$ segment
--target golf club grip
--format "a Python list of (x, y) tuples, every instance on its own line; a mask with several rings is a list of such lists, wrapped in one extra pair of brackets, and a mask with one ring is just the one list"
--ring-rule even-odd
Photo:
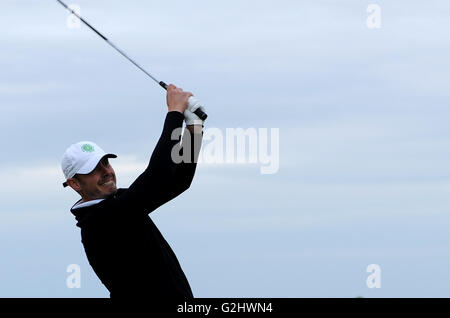
[[(205, 121), (208, 117), (208, 115), (200, 109), (198, 109), (193, 113), (196, 114), (201, 120)], [(166, 91), (168, 87), (168, 86), (165, 82), (162, 81), (158, 83), (162, 86)]]
[(207, 119), (208, 115), (201, 110), (200, 109), (196, 109), (198, 110), (194, 111), (194, 115), (195, 113), (201, 120), (205, 121)]

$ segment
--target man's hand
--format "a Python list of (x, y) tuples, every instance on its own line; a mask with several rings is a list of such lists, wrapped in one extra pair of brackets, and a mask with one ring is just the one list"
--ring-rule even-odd
[(203, 110), (201, 111), (205, 112), (205, 108), (201, 105), (201, 103), (193, 96), (189, 98), (188, 103), (188, 108), (184, 111), (186, 125), (188, 126), (195, 125), (203, 126), (204, 122), (204, 121), (199, 118), (194, 112), (198, 109)]
[(172, 84), (170, 84), (167, 89), (167, 100), (168, 110), (169, 112), (173, 111), (177, 111), (183, 114), (185, 114), (184, 113), (188, 106), (188, 98), (194, 95), (190, 92), (185, 92), (180, 88), (179, 88)]

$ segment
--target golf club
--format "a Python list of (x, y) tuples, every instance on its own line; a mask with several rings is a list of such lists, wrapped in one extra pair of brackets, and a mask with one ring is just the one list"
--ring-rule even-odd
[[(166, 90), (167, 90), (168, 86), (165, 82), (159, 81), (142, 67), (128, 56), (126, 54), (110, 41), (102, 34), (98, 31), (86, 21), (82, 17), (60, 0), (55, 0), (57, 1), (87, 26), (104, 40), (112, 47), (132, 63), (153, 80)], [(198, 108), (193, 112), (202, 120), (206, 120), (208, 116), (202, 110)], [(189, 97), (189, 105), (192, 106), (200, 103), (193, 97)]]

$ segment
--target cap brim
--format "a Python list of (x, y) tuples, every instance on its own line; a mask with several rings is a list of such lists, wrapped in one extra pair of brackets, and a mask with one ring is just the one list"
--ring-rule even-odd
[(99, 154), (101, 155), (94, 156), (89, 160), (78, 170), (77, 174), (88, 174), (92, 172), (96, 167), (101, 160), (102, 159), (105, 157), (110, 158), (117, 158), (117, 156), (113, 154)]

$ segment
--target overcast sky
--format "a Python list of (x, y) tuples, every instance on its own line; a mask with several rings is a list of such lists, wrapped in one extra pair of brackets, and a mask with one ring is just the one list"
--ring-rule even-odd
[[(258, 164), (200, 164), (191, 189), (150, 215), (178, 256), (196, 297), (449, 297), (450, 166), (449, 93), (448, 87), (449, 65), (450, 2), (442, 0), (412, 3), (404, 0), (375, 2), (381, 10), (381, 29), (370, 29), (367, 24), (369, 1), (305, 1), (283, 0), (155, 1), (77, 0), (82, 16), (158, 78), (193, 92), (205, 104), (209, 117), (205, 128), (279, 128), (279, 170), (276, 174), (262, 175)], [(87, 139), (120, 156), (112, 161), (120, 187), (126, 187), (143, 171), (159, 136), (167, 109), (164, 91), (87, 28), (68, 28), (68, 13), (54, 0), (1, 0), (0, 9), (5, 13), (0, 21), (0, 150), (0, 297), (109, 297), (109, 293), (94, 274), (86, 259), (74, 217), (68, 209), (79, 199), (75, 192), (62, 188), (61, 155), (70, 144)], [(67, 267), (71, 264), (81, 265), (81, 288), (70, 289), (66, 287)], [(381, 267), (381, 288), (368, 289), (366, 267), (372, 263)]]

